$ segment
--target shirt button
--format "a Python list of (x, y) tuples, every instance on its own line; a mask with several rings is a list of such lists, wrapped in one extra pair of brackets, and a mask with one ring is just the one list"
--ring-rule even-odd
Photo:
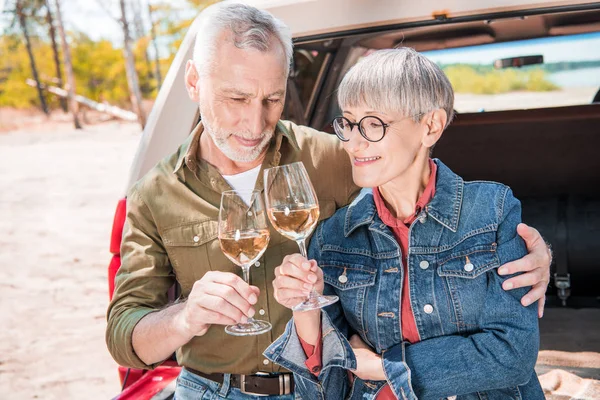
[(429, 262), (425, 260), (424, 260), (420, 262), (419, 267), (424, 270), (426, 270), (429, 266)]
[(254, 267), (260, 267), (260, 262), (258, 261), (257, 262), (256, 261), (254, 265), (256, 266)]
[(194, 242), (197, 243), (198, 243), (200, 239), (199, 236), (194, 236), (193, 239)]
[(259, 312), (259, 314), (262, 315), (260, 316), (265, 315), (265, 313), (266, 313), (264, 309), (260, 309)]
[(428, 314), (431, 314), (433, 311), (433, 306), (429, 304), (426, 304), (424, 307), (424, 312)]
[(263, 363), (264, 365), (268, 365), (269, 364), (269, 360), (265, 359), (264, 358)]
[(473, 264), (469, 262), (470, 263), (465, 264), (464, 266), (464, 270), (467, 272), (471, 272), (474, 268)]
[(216, 180), (215, 178), (211, 178), (210, 181), (211, 185), (215, 186), (216, 184)]

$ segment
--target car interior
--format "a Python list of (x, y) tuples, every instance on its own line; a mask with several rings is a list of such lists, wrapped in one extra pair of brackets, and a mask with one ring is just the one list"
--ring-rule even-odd
[[(600, 292), (596, 283), (600, 281), (600, 270), (597, 266), (595, 251), (600, 233), (600, 158), (595, 154), (600, 143), (600, 104), (594, 104), (600, 95), (592, 95), (582, 104), (547, 108), (511, 109), (489, 112), (459, 112), (434, 150), (434, 155), (467, 180), (491, 180), (508, 184), (523, 204), (523, 221), (539, 229), (546, 241), (552, 245), (554, 255), (553, 268), (554, 276), (547, 293), (550, 304), (592, 307), (600, 307)], [(460, 19), (450, 21), (441, 16), (435, 22), (419, 26), (376, 27), (376, 32), (364, 31), (331, 37), (300, 39), (295, 43), (295, 64), (289, 81), (284, 118), (332, 133), (330, 122), (339, 112), (335, 99), (335, 90), (346, 70), (369, 50), (408, 46), (422, 52), (497, 43), (508, 43), (521, 40), (600, 32), (600, 9), (590, 9), (519, 14)]]

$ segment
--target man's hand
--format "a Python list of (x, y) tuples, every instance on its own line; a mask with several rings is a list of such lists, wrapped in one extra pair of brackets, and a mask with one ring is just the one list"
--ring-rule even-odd
[(299, 254), (293, 254), (285, 257), (281, 265), (275, 269), (275, 278), (273, 282), (274, 292), (274, 297), (283, 307), (291, 308), (305, 300), (313, 287), (318, 292), (322, 294), (324, 286), (323, 277), (323, 273), (314, 260), (308, 260)]
[(191, 337), (204, 335), (211, 324), (226, 325), (244, 323), (256, 313), (252, 305), (256, 303), (260, 292), (259, 288), (250, 285), (233, 273), (210, 271), (199, 280), (195, 282), (179, 318), (180, 328)]
[(503, 284), (504, 291), (532, 285), (532, 289), (521, 299), (522, 306), (527, 306), (538, 300), (538, 315), (541, 319), (543, 315), (545, 300), (545, 294), (550, 277), (551, 252), (538, 231), (522, 223), (517, 226), (517, 233), (522, 237), (526, 244), (529, 254), (520, 259), (508, 263), (502, 266), (498, 271), (500, 275), (509, 275), (520, 272), (525, 272), (525, 273), (507, 280)]
[(356, 334), (350, 338), (350, 344), (354, 351), (357, 361), (357, 366), (356, 370), (352, 371), (358, 378), (365, 380), (386, 380), (383, 367), (381, 356), (372, 351), (370, 347)]

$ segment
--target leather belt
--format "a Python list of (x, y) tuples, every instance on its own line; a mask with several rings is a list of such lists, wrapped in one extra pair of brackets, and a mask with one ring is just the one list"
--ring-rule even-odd
[[(230, 374), (230, 387), (237, 388), (243, 393), (260, 396), (284, 395), (293, 393), (294, 387), (293, 375), (290, 373), (277, 373), (273, 374), (263, 373), (265, 374), (257, 373), (259, 374), (247, 375)], [(224, 380), (224, 374), (220, 373), (215, 373), (209, 374), (187, 367), (183, 367), (188, 371), (203, 378), (222, 384)]]

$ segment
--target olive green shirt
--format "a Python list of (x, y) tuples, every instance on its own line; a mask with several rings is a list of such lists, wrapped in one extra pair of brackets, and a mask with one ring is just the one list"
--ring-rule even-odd
[[(187, 298), (195, 281), (200, 280), (207, 271), (226, 271), (242, 276), (241, 268), (235, 265), (222, 254), (217, 237), (218, 216), (221, 192), (232, 189), (215, 167), (197, 157), (200, 137), (203, 129), (200, 123), (178, 151), (160, 162), (132, 187), (127, 196), (127, 215), (121, 248), (121, 266), (115, 279), (115, 292), (108, 309), (107, 344), (112, 356), (121, 365), (137, 368), (154, 368), (159, 364), (147, 365), (134, 353), (132, 342), (133, 327), (146, 315), (169, 305), (168, 290), (177, 282), (181, 289), (181, 300)], [(208, 373), (225, 373), (248, 374), (260, 371), (277, 372), (283, 369), (265, 359), (261, 353), (282, 333), (292, 313), (275, 301), (273, 293), (274, 268), (280, 265), (285, 255), (298, 252), (298, 244), (283, 237), (271, 227), (271, 239), (267, 250), (251, 270), (251, 283), (261, 289), (256, 307), (256, 318), (267, 320), (274, 326), (270, 332), (255, 336), (237, 337), (226, 334), (223, 326), (212, 325), (205, 335), (194, 338), (175, 353), (179, 364)], [(339, 208), (348, 204), (359, 189), (352, 182), (350, 162), (337, 137), (281, 120), (269, 147), (255, 186), (255, 190), (263, 190), (263, 170), (270, 167), (303, 161), (319, 198), (320, 219), (328, 218)]]

